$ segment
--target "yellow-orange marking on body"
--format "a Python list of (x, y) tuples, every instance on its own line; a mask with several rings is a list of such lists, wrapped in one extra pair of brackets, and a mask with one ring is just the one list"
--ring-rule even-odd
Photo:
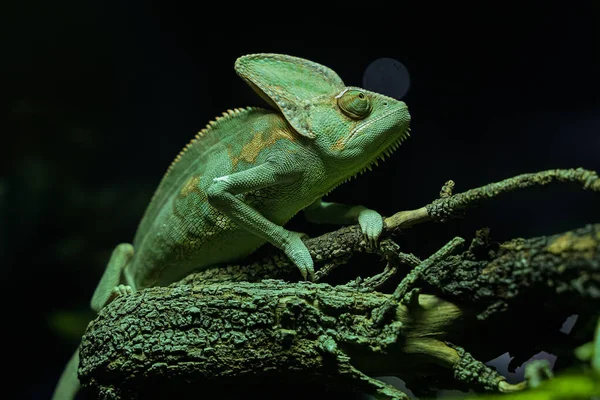
[(331, 150), (333, 151), (334, 150), (340, 151), (344, 149), (345, 147), (344, 142), (345, 144), (346, 137), (342, 136), (331, 146)]
[(265, 132), (257, 132), (248, 143), (243, 146), (239, 155), (235, 156), (232, 153), (232, 147), (228, 147), (228, 151), (234, 170), (240, 161), (243, 161), (249, 164), (254, 164), (261, 151), (268, 148), (273, 145), (279, 140), (283, 139), (292, 142), (296, 141), (294, 134), (287, 129), (271, 129)]
[(202, 197), (203, 193), (200, 189), (199, 185), (200, 181), (200, 175), (192, 175), (184, 184), (181, 189), (179, 195), (180, 197), (184, 198), (186, 197), (193, 192), (195, 192), (200, 195), (201, 195)]

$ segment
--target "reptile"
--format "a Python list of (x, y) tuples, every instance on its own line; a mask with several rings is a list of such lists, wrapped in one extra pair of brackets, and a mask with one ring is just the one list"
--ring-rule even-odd
[[(304, 279), (312, 280), (314, 273), (313, 261), (300, 233), (284, 229), (284, 224), (302, 209), (310, 222), (349, 224), (358, 222), (366, 241), (374, 245), (383, 230), (383, 218), (378, 212), (359, 205), (347, 205), (323, 201), (322, 197), (341, 184), (391, 154), (409, 135), (410, 115), (405, 102), (357, 87), (346, 86), (338, 75), (326, 66), (304, 59), (287, 55), (262, 53), (240, 56), (235, 63), (235, 71), (271, 108), (253, 107), (229, 110), (211, 122), (177, 155), (160, 182), (135, 233), (133, 244), (123, 243), (116, 246), (91, 300), (91, 308), (97, 312), (116, 297), (144, 288), (172, 283), (193, 271), (242, 259), (267, 242), (282, 250), (296, 266)], [(80, 387), (77, 377), (78, 357), (77, 350), (67, 365), (54, 392), (54, 399), (72, 399)]]

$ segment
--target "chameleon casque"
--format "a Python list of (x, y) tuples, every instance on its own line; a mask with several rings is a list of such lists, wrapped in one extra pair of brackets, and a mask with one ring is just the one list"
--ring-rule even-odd
[[(91, 301), (92, 310), (98, 311), (117, 296), (148, 287), (172, 283), (194, 270), (243, 258), (267, 242), (282, 250), (299, 269), (304, 279), (311, 279), (314, 273), (313, 262), (300, 233), (287, 230), (282, 226), (299, 211), (304, 210), (308, 221), (345, 224), (358, 222), (366, 239), (374, 243), (382, 232), (383, 222), (381, 214), (362, 206), (350, 206), (322, 201), (321, 197), (394, 150), (409, 134), (410, 115), (404, 102), (356, 87), (347, 87), (335, 72), (324, 66), (301, 58), (277, 54), (253, 54), (237, 58), (234, 70), (274, 109), (270, 110), (254, 107), (230, 110), (209, 124), (180, 152), (166, 172), (148, 206), (135, 234), (133, 245), (125, 243), (116, 246)], [(72, 399), (80, 386), (77, 378), (78, 354), (76, 350), (61, 378), (54, 394), (54, 399)]]

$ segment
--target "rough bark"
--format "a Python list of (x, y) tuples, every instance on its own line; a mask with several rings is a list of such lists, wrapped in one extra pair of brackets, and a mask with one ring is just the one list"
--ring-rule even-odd
[(422, 278), (438, 294), (456, 301), (462, 300), (477, 305), (479, 319), (486, 319), (497, 313), (522, 303), (540, 304), (542, 298), (562, 310), (574, 310), (587, 311), (600, 310), (600, 224), (591, 224), (582, 228), (554, 235), (527, 239), (518, 238), (502, 243), (498, 243), (491, 240), (486, 229), (480, 230), (467, 251), (461, 254), (450, 256), (430, 267)]
[[(540, 330), (535, 326), (542, 319), (533, 316), (549, 306), (558, 315), (575, 307), (594, 313), (600, 309), (600, 225), (591, 225), (574, 231), (543, 238), (517, 239), (501, 244), (490, 241), (485, 231), (481, 231), (468, 248), (460, 253), (436, 259), (415, 276), (408, 276), (399, 286), (413, 287), (443, 296), (447, 301), (431, 295), (400, 299), (355, 285), (337, 286), (307, 282), (287, 283), (283, 281), (200, 283), (192, 277), (170, 287), (149, 289), (118, 299), (104, 309), (90, 326), (82, 342), (81, 380), (99, 398), (156, 398), (177, 393), (178, 398), (197, 395), (200, 389), (223, 396), (233, 387), (243, 387), (246, 394), (257, 386), (268, 387), (276, 393), (290, 387), (317, 387), (344, 388), (376, 394), (385, 398), (404, 398), (401, 392), (369, 376), (396, 375), (410, 382), (422, 381), (423, 374), (433, 376), (428, 386), (482, 390), (511, 390), (496, 373), (475, 359), (469, 352), (499, 352), (503, 343), (495, 338), (512, 328)], [(392, 300), (394, 308), (382, 324), (377, 324), (376, 317)], [(499, 334), (487, 336), (491, 323)], [(550, 325), (543, 320), (544, 330)], [(295, 397), (287, 391), (285, 397)], [(497, 318), (508, 314), (509, 319)]]
[(80, 378), (85, 386), (100, 398), (159, 398), (167, 395), (182, 398), (198, 396), (197, 389), (224, 395), (228, 387), (245, 387), (246, 394), (257, 386), (269, 385), (274, 379), (291, 386), (319, 384), (368, 392), (389, 398), (407, 399), (401, 392), (368, 376), (390, 374), (409, 376), (417, 372), (426, 373), (428, 364), (434, 363), (456, 375), (457, 382), (481, 389), (496, 390), (502, 378), (489, 368), (476, 361), (464, 350), (444, 343), (461, 318), (461, 311), (453, 304), (428, 295), (422, 295), (412, 309), (398, 303), (394, 315), (382, 326), (374, 325), (371, 317), (390, 297), (377, 292), (361, 293), (353, 289), (306, 282), (288, 283), (277, 280), (268, 280), (261, 283), (238, 283), (191, 286), (158, 287), (120, 298), (101, 311), (97, 319), (91, 323), (82, 341)]
[[(425, 291), (452, 301), (462, 309), (474, 314), (473, 329), (467, 330), (464, 339), (471, 342), (469, 350), (482, 359), (491, 359), (506, 351), (510, 351), (512, 358), (510, 367), (515, 368), (539, 351), (545, 351), (559, 356), (557, 366), (566, 366), (575, 361), (572, 349), (590, 340), (589, 335), (600, 313), (600, 224), (590, 224), (582, 228), (554, 235), (526, 239), (518, 238), (502, 243), (491, 240), (486, 229), (480, 231), (466, 252), (451, 256), (432, 266), (417, 284)], [(574, 313), (579, 316), (575, 331), (569, 336), (559, 331), (565, 319)], [(489, 343), (505, 343), (498, 354), (499, 347)], [(482, 332), (486, 336), (486, 341), (479, 340)]]
[[(402, 378), (415, 393), (430, 394), (433, 388), (509, 391), (521, 389), (524, 385), (511, 385), (477, 359), (490, 359), (510, 349), (516, 366), (540, 349), (559, 354), (572, 354), (573, 347), (589, 340), (588, 322), (596, 322), (600, 305), (600, 224), (557, 235), (495, 243), (484, 228), (468, 246), (456, 251), (464, 240), (456, 238), (426, 260), (399, 251), (399, 247), (389, 236), (393, 231), (431, 220), (440, 222), (464, 212), (470, 206), (509, 191), (552, 182), (574, 182), (591, 191), (600, 192), (600, 180), (595, 172), (575, 169), (525, 174), (452, 196), (452, 182), (446, 183), (437, 200), (416, 210), (401, 212), (385, 219), (386, 234), (377, 249), (369, 247), (356, 225), (305, 241), (318, 267), (317, 282), (358, 253), (373, 253), (382, 261), (381, 274), (334, 287), (321, 283), (298, 282), (298, 270), (281, 253), (261, 258), (260, 253), (245, 264), (213, 267), (191, 275), (169, 287), (151, 288), (116, 300), (104, 308), (88, 328), (81, 346), (80, 378), (88, 392), (105, 399), (140, 398), (226, 397), (227, 392), (237, 399), (259, 392), (262, 398), (305, 398), (325, 389), (368, 392), (383, 398), (406, 399), (402, 392), (370, 376), (394, 374)], [(576, 312), (580, 314), (581, 335), (565, 336), (557, 332), (565, 317)], [(410, 271), (389, 295), (375, 290), (398, 280), (399, 270)], [(518, 331), (518, 344), (507, 345), (505, 339)]]

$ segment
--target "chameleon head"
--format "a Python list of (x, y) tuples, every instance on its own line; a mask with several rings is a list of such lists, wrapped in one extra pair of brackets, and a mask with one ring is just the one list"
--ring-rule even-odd
[(319, 148), (348, 172), (352, 174), (366, 168), (378, 158), (383, 158), (397, 148), (409, 135), (410, 116), (406, 103), (380, 94), (355, 87), (347, 87), (335, 96), (335, 102), (334, 107), (330, 107), (315, 115), (315, 123), (322, 128), (316, 139)]
[(308, 147), (319, 154), (319, 159), (330, 163), (328, 170), (337, 172), (335, 180), (354, 175), (393, 150), (409, 135), (410, 114), (404, 102), (380, 94), (355, 87), (347, 87), (335, 72), (325, 66), (300, 58), (278, 54), (252, 54), (238, 58), (235, 65), (236, 72), (266, 101), (281, 112), (288, 122), (300, 136), (311, 139)]

